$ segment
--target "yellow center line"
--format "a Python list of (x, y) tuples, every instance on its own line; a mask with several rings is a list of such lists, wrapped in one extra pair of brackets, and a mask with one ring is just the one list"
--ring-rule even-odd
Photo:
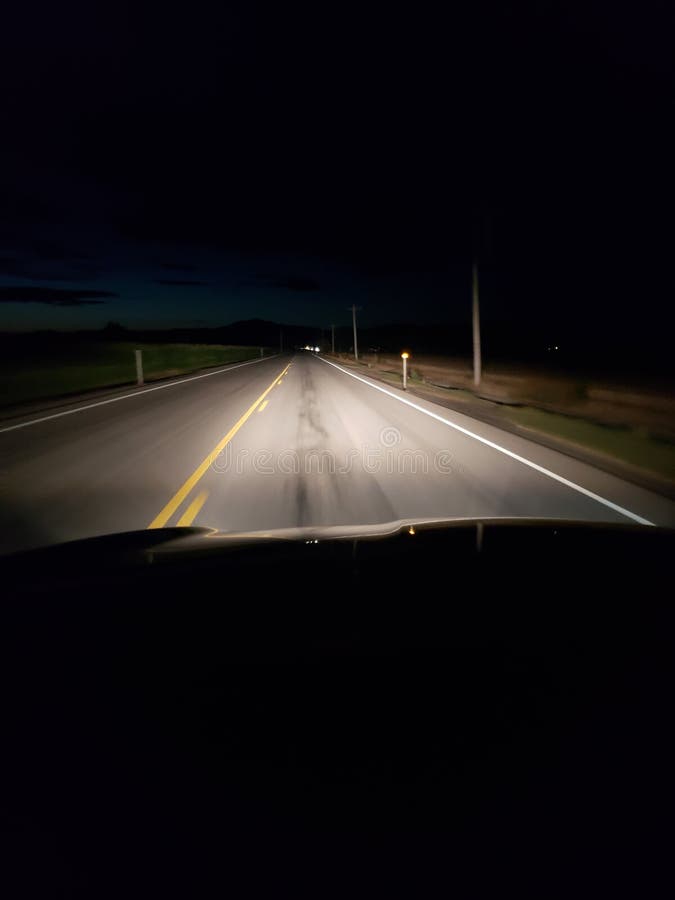
[(185, 527), (190, 526), (201, 509), (208, 496), (209, 492), (205, 490), (199, 493), (195, 499), (191, 503), (186, 510), (177, 523), (179, 527)]
[[(218, 455), (237, 433), (275, 385), (278, 381), (278, 376), (263, 393), (256, 400), (190, 476), (147, 528), (151, 529), (164, 527), (169, 519), (194, 487), (208, 470), (212, 463)], [(283, 376), (287, 370), (287, 366), (279, 377)]]
[(265, 408), (269, 402), (266, 398), (258, 408), (258, 412), (262, 412)]

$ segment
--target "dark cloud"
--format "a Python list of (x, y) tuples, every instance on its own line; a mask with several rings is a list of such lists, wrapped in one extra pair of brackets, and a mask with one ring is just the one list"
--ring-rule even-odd
[(242, 280), (239, 284), (240, 287), (259, 287), (260, 282), (265, 282), (271, 286), (288, 290), (300, 292), (315, 292), (320, 290), (320, 283), (314, 279), (306, 277), (293, 275), (282, 275), (271, 273), (258, 273), (251, 279)]
[(32, 246), (34, 255), (39, 259), (50, 261), (85, 260), (91, 259), (88, 255), (80, 251), (65, 246), (58, 242), (50, 240), (39, 239), (33, 241)]
[(156, 284), (174, 286), (208, 286), (209, 282), (194, 280), (165, 279), (164, 279), (156, 280)]
[(7, 286), (0, 288), (0, 303), (39, 303), (54, 306), (68, 306), (68, 307), (100, 304), (105, 302), (105, 299), (119, 296), (113, 292), (94, 290), (79, 290), (52, 288), (37, 286), (17, 287)]
[(309, 278), (297, 276), (287, 276), (280, 278), (275, 278), (272, 282), (273, 286), (282, 288), (293, 291), (304, 292), (314, 292), (320, 290), (320, 285), (316, 280)]
[(184, 271), (189, 272), (196, 271), (196, 266), (188, 264), (172, 263), (162, 263), (161, 268), (171, 271)]
[(1, 257), (0, 262), (0, 275), (39, 281), (87, 281), (100, 277), (100, 271), (93, 263), (64, 260), (48, 260), (11, 257)]
[(99, 267), (91, 256), (60, 241), (42, 237), (18, 236), (7, 231), (0, 234), (0, 240), (4, 245), (4, 254), (0, 259), (0, 275), (34, 281), (72, 281), (81, 282), (99, 278), (101, 274)]
[(20, 261), (13, 257), (0, 257), (0, 274), (14, 276), (16, 270), (20, 265)]

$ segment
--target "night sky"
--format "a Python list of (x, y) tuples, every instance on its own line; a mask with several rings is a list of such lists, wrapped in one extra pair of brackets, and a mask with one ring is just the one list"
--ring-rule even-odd
[(0, 329), (100, 327), (112, 319), (128, 327), (213, 326), (252, 317), (319, 326), (348, 321), (347, 305), (362, 305), (362, 323), (467, 323), (469, 314), (471, 259), (477, 253), (481, 264), (484, 327), (522, 329), (537, 341), (573, 338), (578, 344), (667, 349), (672, 328), (673, 268), (673, 4), (622, 5), (593, 2), (425, 4), (312, 3), (116, 3), (18, 3), (5, 12), (0, 37), (2, 128), (0, 155)]

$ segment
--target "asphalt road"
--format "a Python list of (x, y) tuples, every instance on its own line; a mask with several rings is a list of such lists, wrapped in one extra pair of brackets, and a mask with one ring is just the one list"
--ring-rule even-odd
[(154, 386), (91, 398), (0, 422), (0, 551), (4, 552), (107, 533), (181, 524), (207, 525), (231, 532), (302, 526), (380, 523), (403, 518), (529, 516), (675, 526), (675, 503), (552, 450), (366, 378), (307, 352), (293, 356), (275, 357)]

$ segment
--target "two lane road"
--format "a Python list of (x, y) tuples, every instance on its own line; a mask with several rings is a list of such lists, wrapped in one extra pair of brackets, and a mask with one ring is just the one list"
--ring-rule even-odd
[(401, 518), (526, 516), (675, 525), (675, 503), (539, 445), (369, 379), (310, 353), (275, 357), (100, 399), (91, 400), (0, 424), (0, 551), (5, 552), (95, 535), (169, 525), (207, 525), (231, 532), (302, 526), (374, 524)]

